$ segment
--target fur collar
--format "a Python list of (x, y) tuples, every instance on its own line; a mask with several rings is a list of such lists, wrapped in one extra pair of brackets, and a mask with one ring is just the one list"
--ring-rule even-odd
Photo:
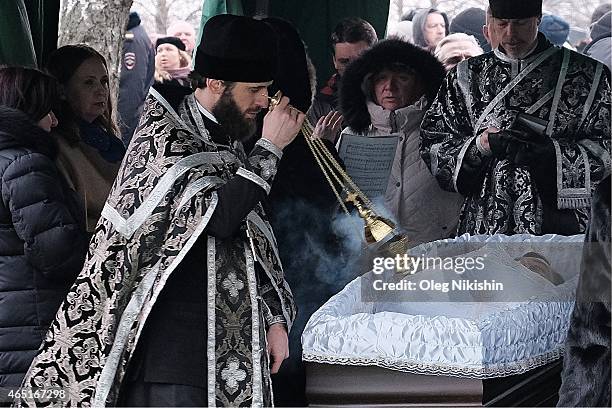
[(50, 134), (46, 132), (35, 124), (32, 121), (26, 114), (19, 110), (0, 105), (0, 149), (19, 147), (24, 147), (33, 149), (53, 159), (57, 156), (57, 144)]
[(403, 64), (410, 67), (416, 71), (425, 85), (425, 97), (427, 107), (433, 101), (445, 76), (445, 71), (441, 63), (430, 53), (402, 40), (396, 39), (390, 39), (379, 42), (350, 64), (344, 74), (340, 83), (340, 109), (347, 124), (355, 131), (359, 133), (365, 133), (372, 123), (367, 105), (368, 96), (363, 89), (364, 80), (369, 76), (397, 63)]

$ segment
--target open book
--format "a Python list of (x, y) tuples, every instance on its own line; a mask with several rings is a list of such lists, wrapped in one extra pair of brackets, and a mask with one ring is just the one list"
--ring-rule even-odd
[(354, 135), (347, 133), (342, 133), (338, 145), (338, 152), (346, 167), (346, 171), (361, 190), (371, 199), (385, 194), (398, 142), (399, 134), (394, 134), (387, 136), (368, 137), (359, 135)]

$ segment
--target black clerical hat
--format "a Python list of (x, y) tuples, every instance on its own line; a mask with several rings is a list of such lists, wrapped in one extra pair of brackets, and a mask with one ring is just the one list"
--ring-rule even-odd
[(212, 17), (204, 26), (201, 42), (197, 48), (194, 69), (199, 74), (207, 78), (238, 82), (266, 82), (273, 79), (276, 63), (276, 41), (273, 30), (264, 22), (248, 17), (225, 14)]
[(490, 0), (489, 2), (491, 10), (491, 15), (496, 18), (505, 19), (520, 19), (538, 16), (541, 15), (542, 9), (542, 0)]

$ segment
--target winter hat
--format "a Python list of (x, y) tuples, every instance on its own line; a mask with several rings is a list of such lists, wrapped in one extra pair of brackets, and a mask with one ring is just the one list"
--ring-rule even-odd
[(484, 10), (479, 8), (473, 7), (465, 10), (458, 14), (452, 21), (450, 25), (450, 34), (457, 33), (464, 33), (472, 36), (476, 38), (480, 44), (487, 44), (486, 40), (482, 32), (482, 28), (486, 21), (486, 14)]
[(607, 12), (609, 13), (604, 14), (600, 19), (596, 21), (591, 30), (590, 36), (594, 40), (607, 36), (611, 36), (611, 32), (612, 30), (611, 26), (612, 18), (612, 12)]
[(279, 90), (291, 100), (291, 105), (303, 112), (307, 112), (312, 102), (312, 98), (316, 87), (316, 80), (309, 69), (306, 51), (304, 44), (296, 28), (289, 22), (280, 18), (274, 17), (270, 17), (262, 20), (272, 28), (276, 36), (278, 57), (277, 60), (276, 73), (273, 84), (269, 87), (269, 93), (273, 95)]
[(340, 110), (347, 124), (354, 130), (361, 133), (367, 130), (371, 124), (371, 120), (367, 106), (368, 95), (367, 90), (367, 78), (386, 69), (397, 70), (398, 67), (413, 71), (417, 74), (421, 82), (425, 87), (425, 96), (428, 104), (433, 101), (446, 74), (443, 66), (432, 54), (417, 46), (398, 39), (392, 39), (380, 41), (362, 54), (348, 66), (340, 82), (339, 95)]
[(491, 15), (496, 18), (505, 19), (521, 19), (538, 16), (541, 14), (542, 8), (542, 0), (490, 0)]
[(194, 71), (206, 78), (230, 81), (255, 83), (273, 81), (276, 64), (276, 40), (273, 30), (264, 22), (249, 17), (226, 14), (221, 14), (208, 19), (203, 29), (202, 38), (196, 52)]
[(132, 12), (129, 14), (129, 18), (127, 26), (127, 30), (130, 30), (137, 26), (141, 25), (141, 20), (138, 13), (136, 12)]
[(173, 37), (169, 36), (171, 37), (162, 37), (157, 39), (156, 44), (156, 49), (160, 45), (165, 43), (170, 44), (175, 46), (180, 50), (185, 51), (186, 49), (185, 44), (177, 37)]
[(560, 46), (564, 44), (569, 34), (570, 25), (565, 20), (558, 16), (554, 15), (544, 15), (539, 26), (539, 31), (543, 33), (547, 37), (549, 41), (555, 45)]
[(592, 13), (590, 25), (592, 26), (594, 24), (605, 14), (611, 11), (612, 11), (612, 4), (608, 3), (603, 3), (596, 7), (596, 8)]

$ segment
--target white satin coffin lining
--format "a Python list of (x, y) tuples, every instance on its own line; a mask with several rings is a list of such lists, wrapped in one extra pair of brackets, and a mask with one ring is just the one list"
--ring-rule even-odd
[[(311, 316), (302, 335), (303, 361), (356, 366), (370, 365), (417, 374), (444, 375), (467, 378), (485, 379), (520, 374), (558, 359), (562, 354), (572, 310), (576, 279), (564, 286), (562, 301), (536, 299), (532, 301), (506, 303), (417, 303), (409, 304), (404, 308), (431, 312), (410, 314), (384, 310), (383, 304), (361, 301), (361, 283), (366, 281), (361, 276), (351, 282)], [(528, 244), (534, 242), (580, 244), (584, 239), (583, 235), (568, 237), (553, 235), (538, 237), (528, 235), (502, 236), (465, 236), (421, 245), (425, 250), (455, 242), (508, 242)], [(472, 307), (479, 307), (479, 313), (470, 313)]]

